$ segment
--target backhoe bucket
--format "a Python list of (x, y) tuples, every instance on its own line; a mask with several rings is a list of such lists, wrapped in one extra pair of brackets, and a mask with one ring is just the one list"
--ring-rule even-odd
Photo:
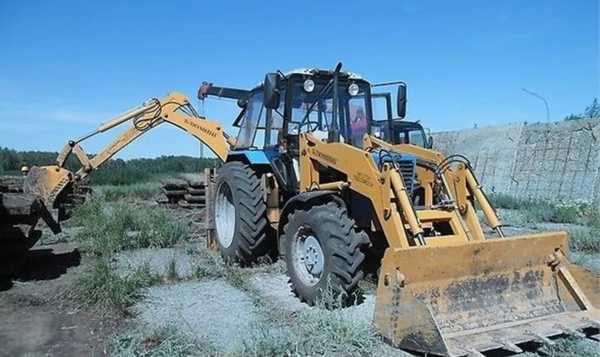
[(378, 284), (374, 322), (381, 333), (394, 347), (441, 356), (483, 356), (482, 352), (499, 349), (519, 353), (521, 343), (536, 341), (547, 344), (554, 344), (550, 337), (567, 334), (581, 336), (598, 333), (600, 322), (600, 275), (568, 262), (568, 237), (564, 231), (506, 238), (497, 238), (445, 246), (422, 246), (403, 249), (388, 248), (384, 256)]
[(71, 172), (58, 166), (44, 166), (40, 167), (32, 167), (28, 173), (24, 181), (24, 185), (23, 189), (25, 193), (31, 194), (40, 197), (49, 208), (56, 208), (54, 204), (57, 199), (73, 181)]

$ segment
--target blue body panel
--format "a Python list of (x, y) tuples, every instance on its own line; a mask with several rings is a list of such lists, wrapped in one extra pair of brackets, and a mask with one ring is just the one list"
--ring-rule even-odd
[(251, 165), (268, 165), (271, 163), (270, 159), (279, 155), (278, 150), (241, 150), (239, 151), (234, 151), (230, 152), (227, 158), (227, 162), (232, 161), (247, 161)]
[(372, 157), (376, 165), (380, 167), (385, 163), (391, 163), (394, 161), (399, 164), (404, 184), (409, 194), (409, 196), (412, 192), (414, 187), (414, 183), (416, 176), (416, 162), (417, 160), (415, 156), (407, 154), (401, 154), (390, 150), (389, 153), (384, 153), (382, 156), (378, 153), (372, 153)]

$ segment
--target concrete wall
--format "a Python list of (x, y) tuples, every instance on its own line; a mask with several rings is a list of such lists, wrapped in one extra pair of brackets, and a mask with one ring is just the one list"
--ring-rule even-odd
[(517, 124), (495, 127), (478, 128), (459, 131), (432, 133), (435, 149), (445, 154), (463, 154), (471, 161), (478, 179), (486, 192), (504, 193), (519, 197), (532, 197), (550, 199), (573, 199), (600, 202), (600, 177), (598, 173), (600, 166), (600, 118), (532, 125)]

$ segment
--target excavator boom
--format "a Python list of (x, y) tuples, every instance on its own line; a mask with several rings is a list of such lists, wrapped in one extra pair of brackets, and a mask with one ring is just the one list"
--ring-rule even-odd
[[(175, 91), (160, 99), (152, 99), (133, 109), (122, 114), (99, 126), (99, 128), (77, 140), (72, 140), (68, 142), (58, 156), (55, 165), (36, 167), (31, 168), (24, 182), (24, 192), (39, 196), (45, 203), (49, 207), (55, 208), (60, 203), (63, 193), (69, 185), (88, 176), (93, 170), (97, 169), (117, 153), (146, 132), (166, 122), (186, 131), (207, 146), (220, 160), (224, 161), (228, 154), (230, 145), (235, 144), (235, 139), (224, 132), (220, 123), (201, 117), (190, 104), (188, 97)], [(123, 131), (108, 147), (93, 158), (89, 158), (81, 146), (81, 142), (91, 137), (119, 126), (127, 122), (132, 122), (131, 126)], [(82, 166), (75, 174), (63, 167), (70, 154), (75, 154)]]

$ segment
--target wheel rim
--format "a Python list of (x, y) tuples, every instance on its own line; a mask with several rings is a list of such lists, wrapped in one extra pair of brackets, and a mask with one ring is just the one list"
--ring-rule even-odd
[(325, 257), (320, 243), (316, 235), (312, 229), (303, 226), (294, 237), (293, 252), (292, 256), (294, 268), (300, 280), (306, 285), (313, 286), (317, 284), (320, 280), (324, 269), (325, 261)]
[(230, 187), (225, 181), (218, 187), (215, 205), (215, 226), (217, 233), (217, 237), (222, 246), (226, 248), (232, 244), (235, 226), (235, 209), (232, 192)]

